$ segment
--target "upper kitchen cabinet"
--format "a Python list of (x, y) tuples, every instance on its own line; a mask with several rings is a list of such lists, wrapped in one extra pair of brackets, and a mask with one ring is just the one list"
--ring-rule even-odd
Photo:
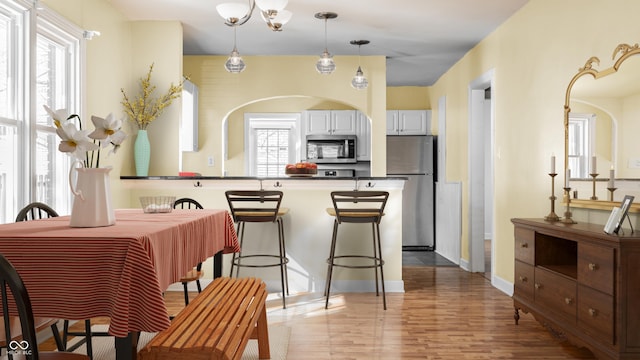
[(357, 129), (356, 121), (357, 117), (355, 110), (308, 110), (304, 112), (305, 132), (306, 135), (320, 135), (324, 134), (337, 135), (356, 135)]
[(357, 111), (357, 161), (371, 161), (371, 125), (369, 120), (367, 116), (359, 111)]
[(387, 110), (387, 135), (426, 135), (429, 133), (431, 120), (431, 110)]

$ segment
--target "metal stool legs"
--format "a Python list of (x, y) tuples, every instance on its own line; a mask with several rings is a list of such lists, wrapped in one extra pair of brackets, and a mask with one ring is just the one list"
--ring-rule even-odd
[[(334, 222), (332, 239), (330, 253), (329, 257), (327, 261), (328, 265), (327, 276), (325, 291), (325, 309), (328, 309), (328, 305), (330, 294), (330, 288), (332, 279), (333, 267), (335, 266), (347, 268), (374, 268), (375, 274), (376, 296), (379, 296), (378, 270), (379, 268), (383, 300), (383, 307), (385, 311), (387, 309), (386, 298), (383, 269), (384, 262), (382, 256), (379, 223), (372, 223), (373, 256), (355, 255), (344, 255), (336, 256), (335, 253), (337, 240), (338, 228), (339, 223), (337, 219)], [(373, 265), (348, 265), (338, 264), (334, 261), (341, 258), (365, 258), (373, 261)]]
[[(289, 294), (287, 267), (288, 259), (286, 256), (286, 251), (284, 231), (283, 220), (280, 216), (275, 221), (278, 231), (278, 241), (279, 255), (268, 255), (264, 254), (246, 255), (242, 255), (244, 232), (246, 224), (244, 221), (238, 222), (237, 229), (240, 239), (240, 252), (232, 255), (230, 277), (233, 277), (235, 267), (235, 276), (239, 277), (239, 267), (271, 267), (278, 266), (280, 269), (282, 295), (283, 309), (286, 309), (286, 298)], [(269, 257), (278, 259), (276, 263), (256, 265), (252, 264), (242, 263), (242, 259), (252, 258), (256, 258), (258, 257)]]

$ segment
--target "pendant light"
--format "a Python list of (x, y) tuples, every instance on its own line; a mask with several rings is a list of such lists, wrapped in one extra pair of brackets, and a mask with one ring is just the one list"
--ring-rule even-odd
[(364, 75), (360, 63), (360, 46), (368, 44), (371, 42), (368, 40), (353, 40), (349, 43), (353, 45), (358, 45), (358, 68), (354, 77), (351, 82), (352, 87), (359, 90), (366, 89), (368, 86), (368, 81)]
[(258, 7), (262, 18), (270, 29), (274, 31), (281, 31), (283, 25), (287, 23), (292, 17), (292, 13), (284, 8), (288, 5), (288, 0), (249, 0), (247, 4), (234, 2), (230, 3), (222, 3), (216, 6), (219, 15), (225, 20), (225, 24), (229, 26), (240, 26), (246, 23), (251, 17), (256, 6)]
[(232, 51), (224, 66), (227, 71), (231, 73), (238, 73), (242, 72), (245, 68), (245, 64), (237, 49), (236, 44), (236, 31), (237, 27), (233, 25), (234, 33), (234, 46)]
[(327, 44), (327, 20), (337, 18), (337, 14), (333, 12), (320, 12), (315, 14), (316, 18), (325, 20), (325, 49), (321, 56), (318, 60), (316, 64), (316, 70), (321, 74), (331, 74), (335, 70), (336, 66), (332, 56), (328, 51)]

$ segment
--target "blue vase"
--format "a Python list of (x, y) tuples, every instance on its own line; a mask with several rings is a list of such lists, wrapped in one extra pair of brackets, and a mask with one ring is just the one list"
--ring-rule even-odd
[(148, 176), (149, 165), (150, 161), (150, 144), (146, 130), (138, 130), (137, 136), (134, 145), (134, 155), (136, 172), (136, 176)]

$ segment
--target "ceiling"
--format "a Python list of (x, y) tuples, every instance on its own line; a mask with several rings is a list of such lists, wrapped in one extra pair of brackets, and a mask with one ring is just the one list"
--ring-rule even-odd
[[(367, 39), (372, 43), (361, 47), (361, 55), (384, 55), (387, 59), (387, 86), (431, 86), (469, 50), (499, 26), (529, 0), (290, 0), (286, 8), (293, 13), (293, 17), (283, 28), (282, 32), (273, 32), (266, 26), (257, 9), (249, 21), (237, 29), (237, 45), (240, 55), (320, 55), (324, 49), (325, 21), (315, 18), (314, 13), (330, 11), (337, 13), (338, 17), (327, 21), (327, 48), (332, 55), (358, 55), (358, 47), (350, 44), (351, 40)], [(222, 2), (242, 2), (250, 0), (108, 0), (130, 20), (179, 20), (184, 26), (184, 55), (228, 55), (233, 47), (233, 30), (225, 24), (214, 8)]]

